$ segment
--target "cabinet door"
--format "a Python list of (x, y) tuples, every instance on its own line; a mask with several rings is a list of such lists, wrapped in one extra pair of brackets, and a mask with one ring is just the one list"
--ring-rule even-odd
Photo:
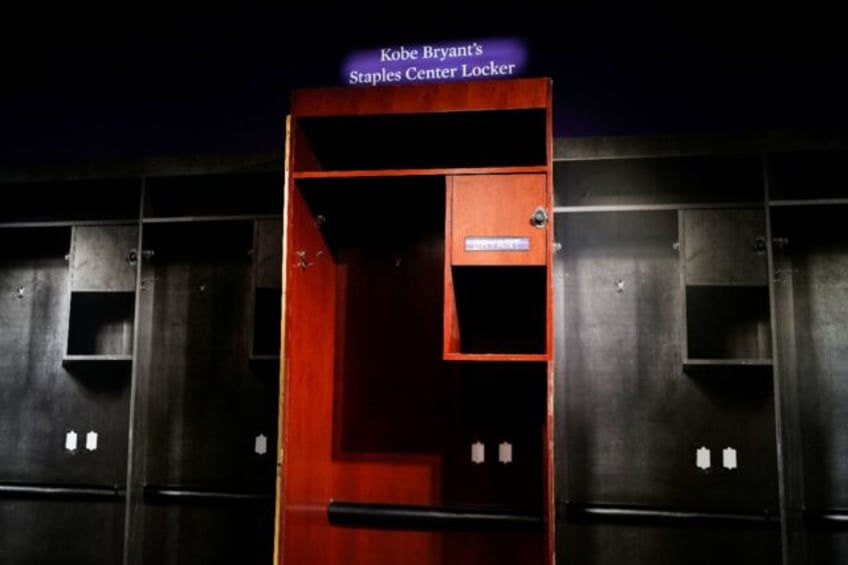
[(688, 210), (683, 213), (683, 232), (685, 241), (686, 284), (709, 284), (764, 285), (768, 284), (765, 239), (765, 217), (762, 209), (734, 209), (730, 210)]
[(450, 210), (449, 215), (452, 265), (546, 265), (549, 222), (541, 222), (538, 227), (533, 221), (535, 213), (540, 210), (547, 216), (547, 176), (543, 174), (502, 174), (498, 175), (461, 175), (450, 177), (448, 181)]
[(136, 263), (132, 255), (137, 246), (138, 227), (134, 225), (119, 225), (115, 226), (76, 226), (73, 230), (71, 252), (71, 290), (76, 291), (121, 291), (132, 292), (135, 288)]

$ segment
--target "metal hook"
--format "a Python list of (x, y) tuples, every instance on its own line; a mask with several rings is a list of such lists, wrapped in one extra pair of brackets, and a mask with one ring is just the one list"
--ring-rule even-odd
[(298, 266), (301, 270), (305, 270), (313, 265), (313, 263), (307, 260), (307, 250), (298, 250), (294, 253), (298, 256)]

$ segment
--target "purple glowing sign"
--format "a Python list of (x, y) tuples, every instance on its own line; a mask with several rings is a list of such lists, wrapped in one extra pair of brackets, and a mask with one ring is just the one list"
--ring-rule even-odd
[(430, 44), (403, 45), (354, 52), (346, 58), (342, 68), (342, 79), (345, 85), (369, 86), (427, 82), (460, 81), (507, 78), (519, 76), (525, 68), (527, 60), (527, 51), (524, 43), (516, 39), (498, 38)]

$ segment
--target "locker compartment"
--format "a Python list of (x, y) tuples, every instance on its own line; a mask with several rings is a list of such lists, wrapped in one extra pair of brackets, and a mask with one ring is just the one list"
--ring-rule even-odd
[[(536, 207), (549, 207), (547, 132), (549, 82), (531, 80), (386, 89), (319, 89), (295, 92), (292, 101), (291, 140), (292, 158), (286, 226), (285, 309), (285, 413), (279, 541), (283, 562), (347, 563), (473, 564), (552, 563), (547, 398), (549, 387), (549, 228), (531, 224)], [(529, 239), (529, 251), (483, 253), (484, 259), (463, 250), (465, 238), (503, 236)], [(511, 219), (501, 213), (514, 201), (530, 206)]]
[(211, 167), (202, 164), (198, 167), (166, 167), (175, 177), (133, 177), (3, 184), (11, 195), (0, 214), (0, 448), (0, 522), (11, 525), (0, 536), (0, 563), (120, 563), (127, 555), (132, 563), (191, 562), (201, 553), (205, 560), (267, 562), (273, 551), (273, 494), (276, 464), (280, 304), (282, 173), (192, 174)]
[[(563, 364), (558, 366), (558, 446), (562, 446), (558, 501), (593, 505), (652, 507), (663, 509), (777, 515), (779, 510), (771, 378), (769, 367), (712, 366), (684, 370), (679, 361), (684, 337), (681, 326), (683, 291), (679, 271), (677, 211), (579, 213), (557, 221), (557, 240), (564, 242), (557, 268), (559, 311), (557, 323), (564, 337)], [(736, 470), (723, 468), (723, 449), (733, 446), (739, 458)], [(696, 451), (702, 447), (710, 448), (711, 464), (706, 470), (696, 466)]]
[(848, 369), (844, 336), (848, 322), (846, 274), (848, 270), (848, 243), (843, 230), (845, 203), (834, 205), (805, 205), (772, 209), (775, 280), (774, 289), (783, 419), (787, 507), (793, 554), (799, 562), (831, 564), (841, 563), (847, 554), (843, 543), (848, 495), (845, 482), (848, 477), (847, 443), (842, 432), (848, 397), (848, 392), (843, 377)]
[[(0, 460), (0, 482), (48, 485), (115, 485), (125, 481), (126, 461), (126, 441), (130, 387), (130, 364), (63, 365), (69, 332), (69, 315), (71, 304), (69, 263), (66, 259), (71, 243), (71, 229), (67, 227), (0, 228), (0, 384), (0, 449), (5, 454)], [(98, 434), (97, 450), (85, 450), (86, 436), (90, 431)], [(67, 434), (77, 439), (68, 449)]]
[(143, 333), (140, 340), (139, 384), (144, 404), (141, 448), (145, 452), (144, 483), (156, 485), (186, 485), (251, 491), (271, 488), (275, 464), (272, 448), (261, 454), (255, 452), (256, 437), (263, 435), (272, 446), (276, 436), (276, 380), (252, 370), (249, 363), (249, 337), (253, 322), (254, 305), (250, 251), (253, 245), (253, 223), (249, 220), (193, 223), (160, 223), (144, 226), (144, 249), (148, 252), (143, 261), (139, 315)]

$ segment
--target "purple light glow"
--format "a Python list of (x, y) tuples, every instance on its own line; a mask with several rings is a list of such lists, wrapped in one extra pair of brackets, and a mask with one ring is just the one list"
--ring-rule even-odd
[(522, 41), (510, 38), (492, 38), (472, 40), (395, 46), (354, 52), (347, 57), (342, 66), (342, 82), (346, 85), (373, 86), (391, 84), (404, 84), (424, 82), (444, 82), (508, 78), (520, 76), (527, 64), (527, 49)]

